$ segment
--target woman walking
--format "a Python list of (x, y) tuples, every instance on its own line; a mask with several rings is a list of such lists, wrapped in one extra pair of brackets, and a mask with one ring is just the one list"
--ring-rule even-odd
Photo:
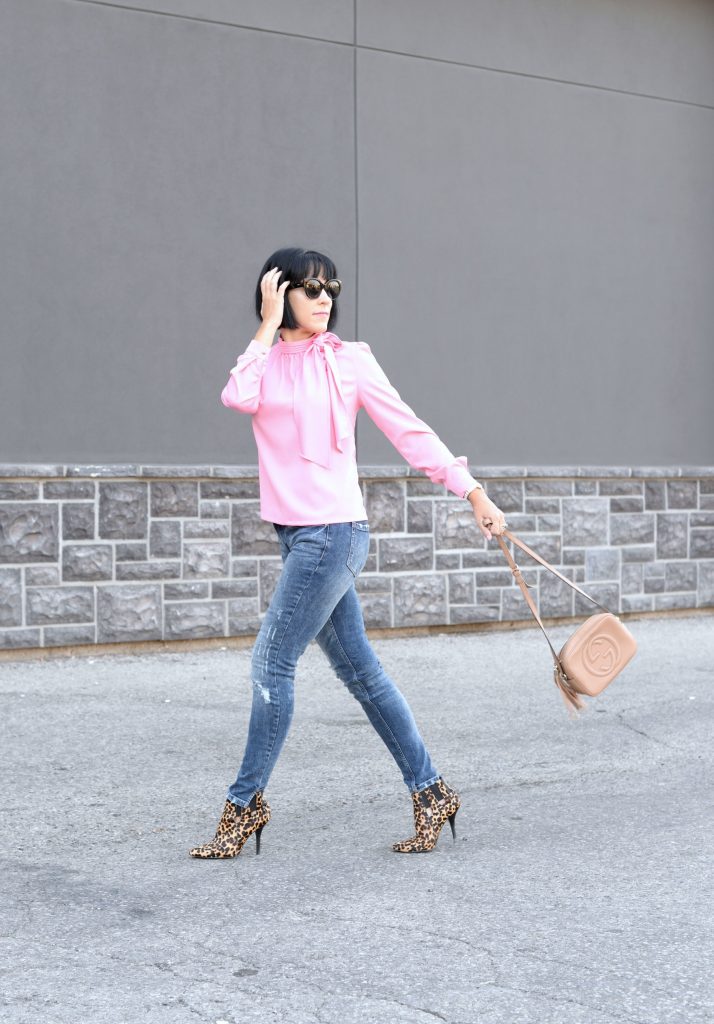
[(226, 406), (250, 415), (259, 453), (260, 517), (274, 525), (284, 565), (251, 653), (252, 704), (244, 756), (212, 841), (189, 850), (192, 857), (207, 859), (235, 857), (254, 832), (258, 854), (262, 830), (272, 814), (263, 793), (285, 741), (293, 714), (293, 686), (297, 661), (314, 638), (391, 753), (412, 796), (415, 835), (392, 845), (394, 852), (424, 852), (432, 850), (447, 819), (455, 836), (454, 821), (461, 799), (434, 766), (406, 700), (384, 670), (367, 637), (355, 583), (369, 555), (369, 528), (358, 478), (354, 432), (357, 411), (362, 406), (410, 465), (471, 503), (479, 530), (489, 540), (506, 526), (503, 514), (468, 471), (466, 456), (456, 457), (400, 397), (365, 342), (343, 342), (334, 332), (341, 284), (333, 260), (319, 252), (287, 247), (274, 253), (263, 265), (256, 288), (255, 307), (261, 326), (233, 368), (220, 398)]

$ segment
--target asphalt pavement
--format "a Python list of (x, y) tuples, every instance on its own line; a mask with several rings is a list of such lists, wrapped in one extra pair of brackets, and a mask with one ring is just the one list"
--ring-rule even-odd
[[(411, 799), (392, 758), (314, 643), (298, 664), (293, 727), (266, 791), (273, 813), (257, 857), (253, 839), (233, 861), (195, 861), (188, 848), (211, 838), (242, 754), (251, 700), (250, 648), (82, 656), (0, 662), (2, 768), (0, 1019), (6, 1024), (267, 1024), (614, 1024), (688, 1024), (712, 1019), (712, 727), (714, 700), (714, 615), (625, 620), (639, 642), (638, 655), (578, 721), (570, 721), (553, 683), (551, 654), (539, 629), (373, 639), (380, 661), (408, 697), (437, 767), (462, 796), (455, 843), (447, 826), (431, 854), (397, 855), (390, 844), (412, 834)], [(563, 644), (573, 626), (549, 630), (555, 645)]]

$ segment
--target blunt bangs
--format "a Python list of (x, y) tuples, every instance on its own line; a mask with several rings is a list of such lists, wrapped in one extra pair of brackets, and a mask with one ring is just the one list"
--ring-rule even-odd
[[(320, 252), (294, 247), (287, 247), (275, 251), (265, 262), (258, 276), (255, 294), (255, 310), (258, 321), (262, 319), (260, 311), (262, 302), (261, 280), (265, 273), (273, 267), (278, 267), (281, 271), (276, 282), (278, 286), (286, 280), (293, 282), (301, 281), (309, 277), (322, 276), (327, 279), (338, 277), (336, 265), (330, 257)], [(290, 307), (289, 294), (286, 289), (284, 300), (284, 313), (280, 328), (293, 329), (299, 327)], [(338, 300), (333, 300), (331, 310), (326, 329), (332, 331), (338, 320)]]

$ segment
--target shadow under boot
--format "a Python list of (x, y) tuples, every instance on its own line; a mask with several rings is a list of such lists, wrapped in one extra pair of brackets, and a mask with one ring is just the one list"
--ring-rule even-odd
[(416, 835), (410, 838), (393, 844), (392, 850), (399, 853), (428, 852), (435, 847), (442, 827), (448, 819), (455, 842), (455, 818), (461, 802), (458, 793), (450, 787), (440, 778), (430, 786), (412, 795)]
[(205, 844), (192, 848), (189, 852), (189, 856), (201, 859), (214, 859), (235, 857), (240, 853), (245, 843), (252, 834), (256, 833), (256, 854), (260, 853), (260, 840), (263, 827), (270, 820), (271, 814), (269, 804), (262, 798), (262, 792), (258, 791), (244, 809), (227, 799), (213, 840)]

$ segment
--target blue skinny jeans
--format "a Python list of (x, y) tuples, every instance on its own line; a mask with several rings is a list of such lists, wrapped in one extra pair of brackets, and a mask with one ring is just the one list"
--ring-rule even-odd
[(439, 778), (406, 700), (382, 666), (367, 638), (361, 606), (354, 584), (368, 557), (370, 534), (367, 520), (308, 526), (274, 525), (280, 545), (283, 568), (254, 645), (251, 662), (252, 700), (246, 747), (237, 778), (228, 790), (227, 798), (238, 806), (247, 806), (256, 791), (264, 790), (288, 734), (294, 710), (294, 678), (298, 660), (313, 638), (323, 650), (338, 677), (362, 706), (368, 718), (394, 758), (411, 793), (424, 789)]

